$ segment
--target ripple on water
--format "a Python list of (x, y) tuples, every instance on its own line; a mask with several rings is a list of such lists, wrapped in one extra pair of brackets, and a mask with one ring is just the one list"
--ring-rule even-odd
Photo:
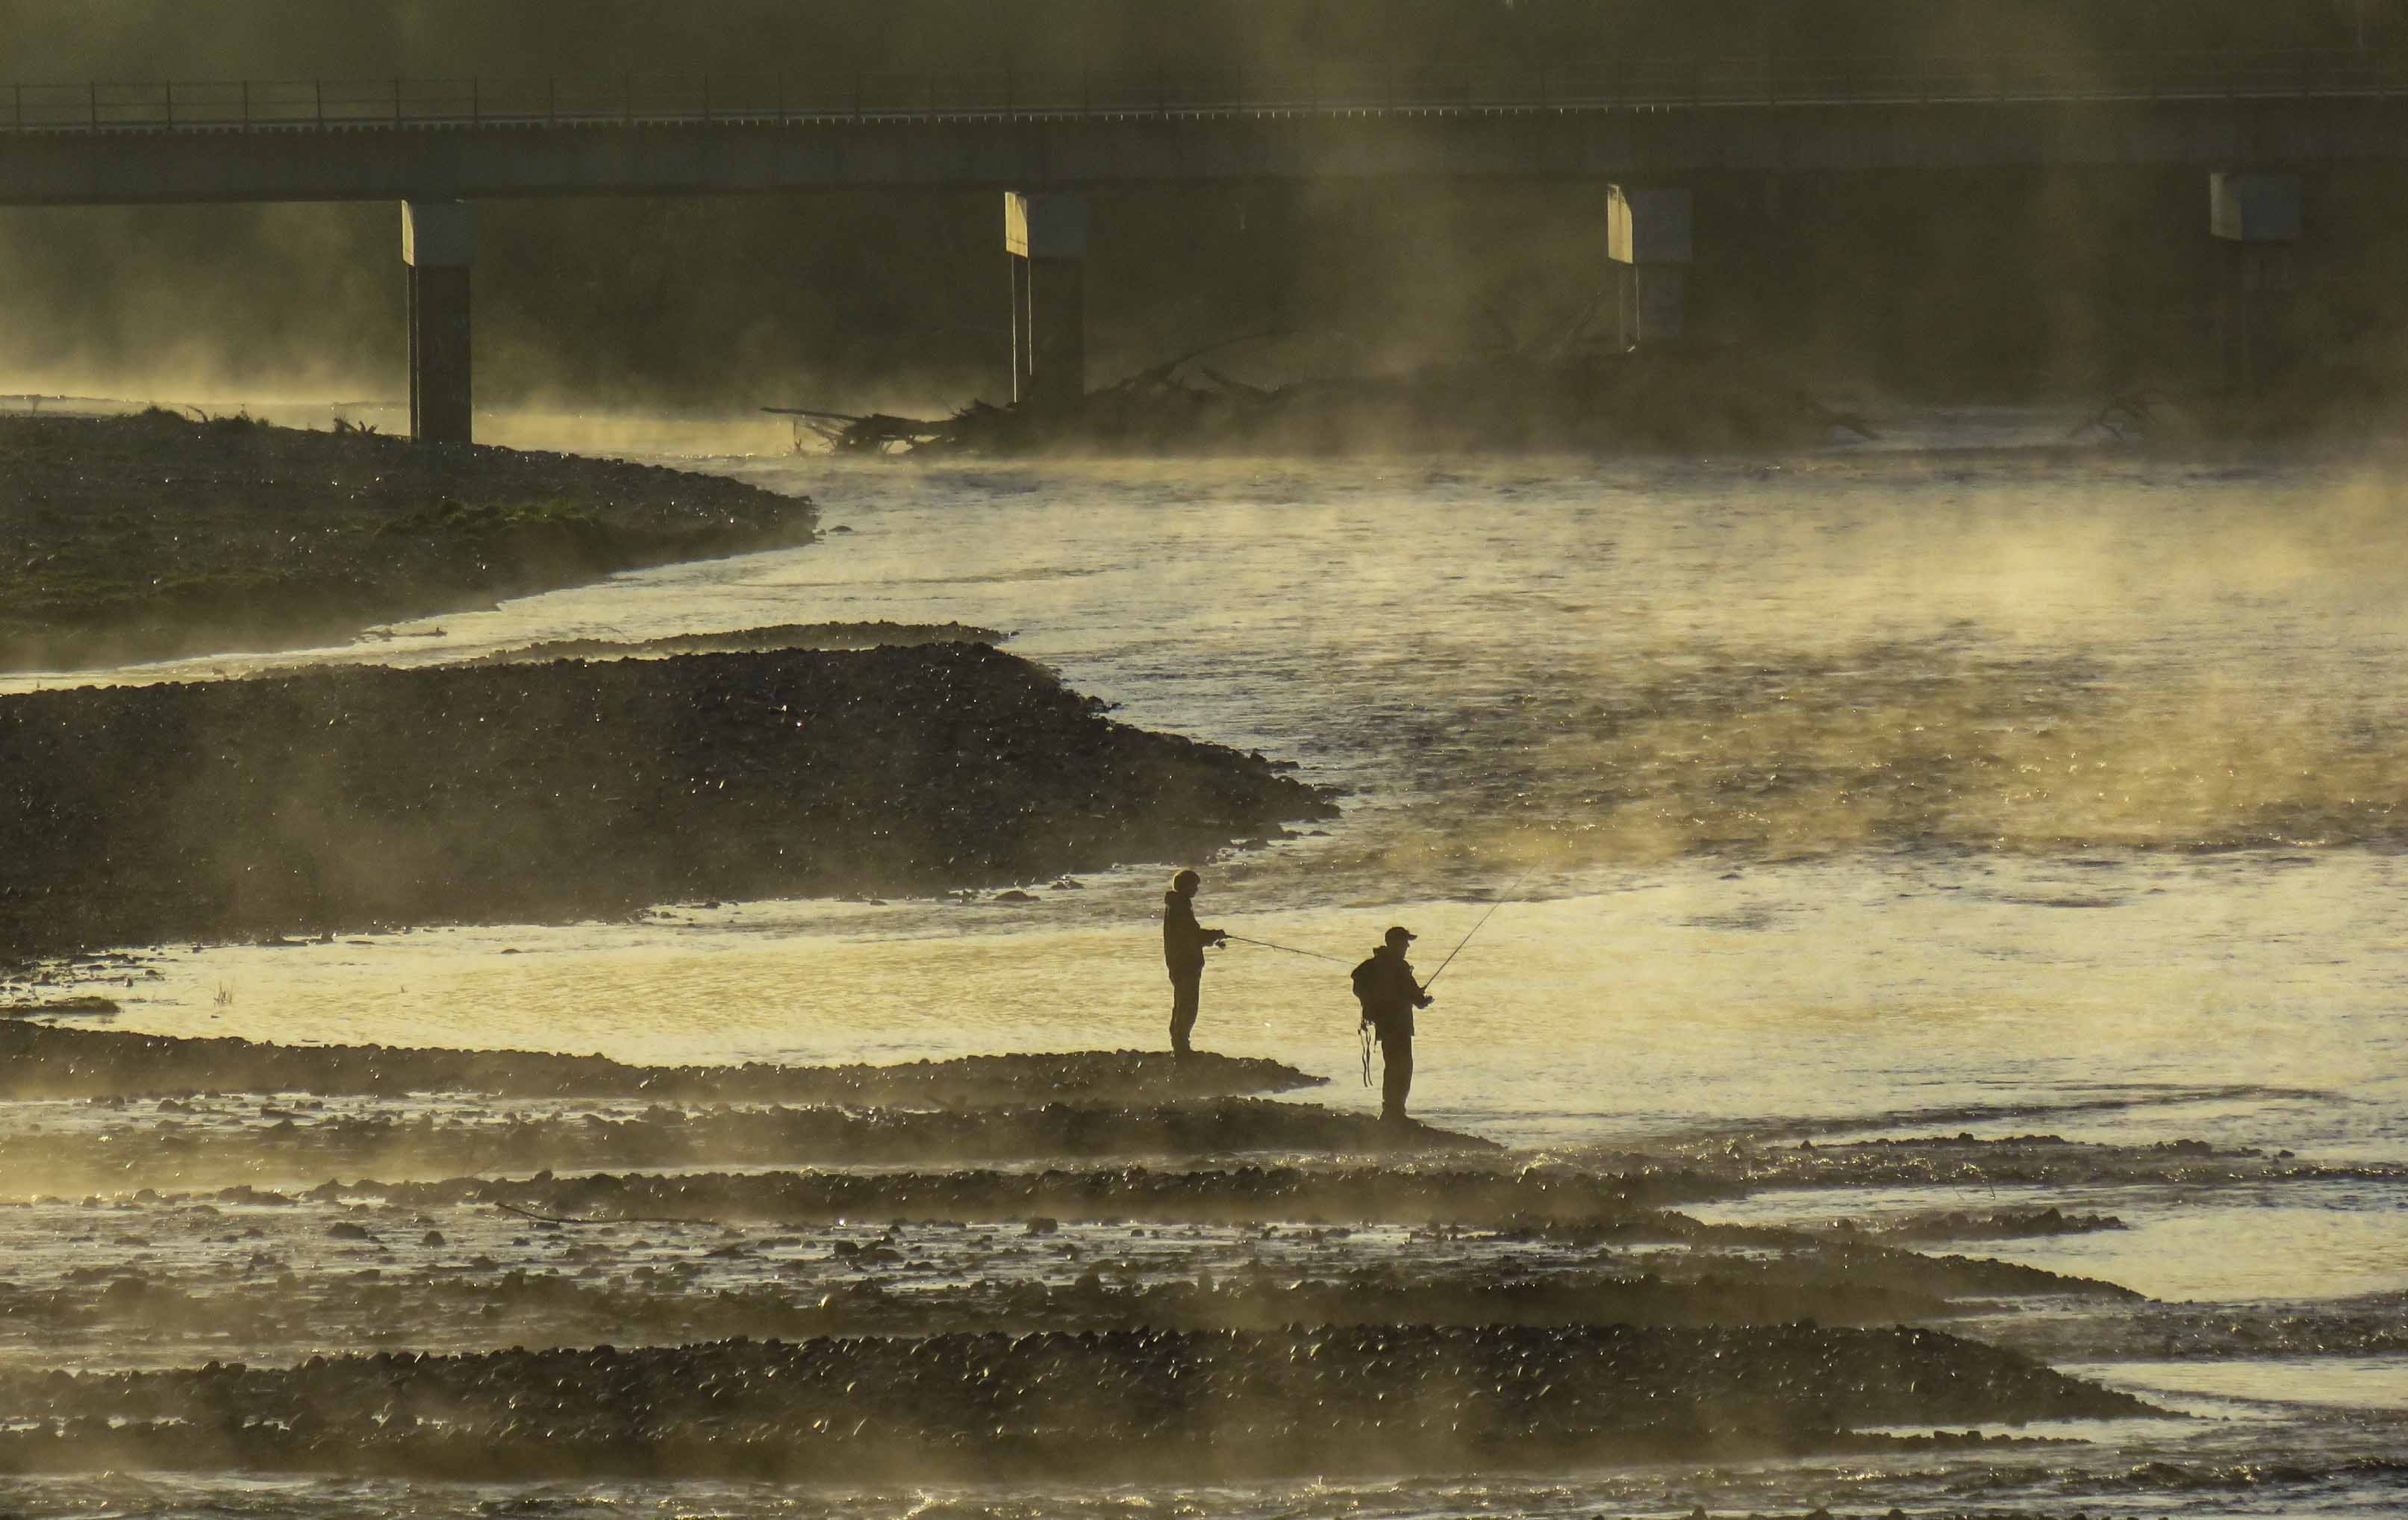
[[(2408, 1069), (2396, 1011), (2408, 992), (2408, 894), (2400, 891), (2401, 596), (2395, 487), (2342, 468), (1971, 459), (1801, 461), (1780, 472), (1684, 462), (1324, 465), (879, 467), (759, 458), (727, 469), (813, 492), (861, 533), (799, 552), (655, 570), (440, 622), (443, 633), (343, 657), (441, 661), (558, 636), (649, 637), (838, 618), (992, 625), (1138, 723), (1259, 747), (1354, 794), (1332, 831), (1205, 865), (1207, 920), (1348, 959), (1397, 920), (1421, 930), (1426, 970), (1486, 910), (1477, 893), (1542, 865), (1450, 970), (1424, 1029), (1416, 1099), (1426, 1116), (1526, 1145), (1637, 1144), (1727, 1127), (1996, 1107), (1950, 1129), (2018, 1133), (2028, 1113), (2074, 1140), (2202, 1139), (2365, 1163), (2408, 1160)], [(1168, 1001), (1150, 939), (1162, 868), (1104, 873), (1033, 904), (734, 904), (624, 923), (373, 937), (354, 945), (165, 953), (158, 983), (127, 990), (127, 1028), (416, 1043), (563, 1044), (636, 1058), (903, 1058), (986, 1049), (1113, 1047), (1154, 1034)], [(1262, 1488), (774, 1495), (708, 1487), (566, 1486), (523, 1496), (571, 1512), (1086, 1513), (1089, 1510), (1321, 1516), (1966, 1505), (2219, 1513), (2299, 1503), (2338, 1515), (2397, 1509), (2401, 1484), (2371, 1462), (2380, 1430), (2350, 1413), (2331, 1427), (2260, 1413), (2199, 1436), (2003, 1461), (1993, 1485), (1942, 1459), (1601, 1474), (1558, 1484), (1507, 1480)], [(2135, 1229), (1982, 1250), (2098, 1274), (2191, 1296), (2293, 1297), (2403, 1283), (2396, 1197), (2268, 1191), (2218, 1200), (2110, 1186), (2080, 1199)], [(1204, 1039), (1353, 1082), (1353, 1011), (1339, 969), (1233, 949), (1207, 975)], [(376, 1505), (464, 1513), (500, 1496), (443, 1486), (134, 1484), (18, 1484), (12, 1506), (222, 1504), (299, 1515)], [(2069, 1091), (2148, 1086), (2284, 1087), (2329, 1094), (2064, 1114)], [(2380, 1373), (2336, 1372), (2368, 1405)]]

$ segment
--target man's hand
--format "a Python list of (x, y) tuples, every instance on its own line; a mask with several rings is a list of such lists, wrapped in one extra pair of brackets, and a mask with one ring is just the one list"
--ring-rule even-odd
[(1419, 995), (1416, 1000), (1416, 1007), (1426, 1008), (1434, 1002), (1434, 995), (1424, 992)]

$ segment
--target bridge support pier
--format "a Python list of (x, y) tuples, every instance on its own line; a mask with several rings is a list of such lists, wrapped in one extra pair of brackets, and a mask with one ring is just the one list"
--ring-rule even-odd
[(2290, 359), (2289, 328), (2297, 284), (2295, 248), (2303, 227), (2301, 181), (2296, 174), (2215, 172), (2209, 177), (2211, 233), (2229, 247), (2222, 282), (2220, 320), (2224, 368), (2229, 382), (2253, 393), (2286, 366)]
[(1055, 193), (1005, 193), (1005, 246), (1010, 269), (1012, 400), (1049, 408), (1074, 405), (1085, 394), (1084, 281), (1088, 209), (1083, 196)]
[(410, 432), (419, 442), (465, 443), (472, 442), (470, 339), (470, 271), (474, 261), (475, 208), (467, 202), (403, 202), (402, 234), (409, 352)]
[(1687, 333), (1689, 267), (1693, 257), (1693, 195), (1687, 187), (1625, 188), (1607, 185), (1608, 253), (1619, 340), (1625, 348), (1682, 340)]

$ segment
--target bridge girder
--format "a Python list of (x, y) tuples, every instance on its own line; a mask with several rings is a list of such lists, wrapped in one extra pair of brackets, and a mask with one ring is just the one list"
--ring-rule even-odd
[(0, 206), (486, 199), (603, 194), (672, 195), (875, 189), (1096, 190), (1156, 183), (1331, 178), (1655, 179), (1718, 170), (1788, 173), (1899, 169), (2316, 163), (2408, 159), (2408, 97), (2355, 97), (1526, 111), (1413, 111), (1014, 120), (912, 120), (429, 125), (0, 133)]

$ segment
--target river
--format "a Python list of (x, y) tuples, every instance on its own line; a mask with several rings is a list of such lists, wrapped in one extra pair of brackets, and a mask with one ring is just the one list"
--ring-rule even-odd
[[(810, 547), (661, 569), (413, 625), (330, 658), (423, 663), (563, 637), (626, 639), (839, 619), (990, 625), (1131, 722), (1260, 750), (1345, 793), (1342, 819), (1204, 862), (1203, 920), (1309, 955), (1238, 944), (1208, 970), (1200, 1045), (1276, 1057), (1337, 1079), (1322, 1101), (1365, 1107), (1345, 967), (1398, 922), (1425, 975), (1458, 948), (1423, 1020), (1416, 1114), (1542, 1155), (1942, 1132), (2287, 1149), (2327, 1163), (2408, 1164), (2408, 912), (2400, 845), (2408, 835), (2408, 578), (2397, 478), (2335, 462), (2170, 459), (2110, 451), (1841, 451), (1785, 460), (927, 464), (758, 454), (673, 461), (818, 497), (832, 533)], [(1155, 1044), (1168, 1006), (1154, 935), (1166, 863), (1029, 887), (1034, 900), (678, 904), (627, 922), (421, 931), (294, 947), (169, 947), (121, 998), (124, 1028), (279, 1039), (550, 1047), (649, 1059), (884, 1060), (984, 1051)], [(2408, 1356), (2301, 1357), (2074, 1366), (2202, 1419), (2083, 1428), (2056, 1454), (1232, 1491), (835, 1496), (674, 1486), (552, 1491), (556, 1513), (1437, 1514), (1945, 1504), (2220, 1514), (2389, 1513), (2407, 1503)], [(2209, 1189), (2138, 1184), (2025, 1199), (2116, 1213), (2130, 1229), (1983, 1245), (1982, 1253), (2269, 1316), (2315, 1303), (2397, 1322), (2408, 1301), (2408, 1186), (2381, 1180)], [(395, 1486), (161, 1482), (158, 1502), (278, 1515), (398, 1504)], [(1748, 1222), (1948, 1207), (1956, 1189), (1773, 1191), (1698, 1213)], [(120, 675), (244, 674), (295, 662), (293, 656), (194, 661)], [(497, 1498), (468, 1488), (410, 1490), (412, 1513), (471, 1513)], [(23, 1488), (20, 1508), (82, 1512), (91, 1485)]]

